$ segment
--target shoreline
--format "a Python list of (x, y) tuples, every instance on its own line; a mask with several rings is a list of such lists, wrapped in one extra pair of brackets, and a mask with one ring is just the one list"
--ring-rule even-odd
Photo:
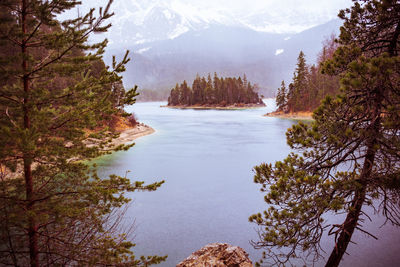
[[(124, 125), (124, 128), (117, 131), (118, 134), (119, 132), (119, 136), (111, 141), (107, 146), (108, 147), (102, 149), (105, 151), (110, 151), (121, 145), (125, 145), (132, 142), (137, 139), (144, 136), (149, 135), (155, 132), (155, 130), (151, 127), (142, 123), (139, 123), (133, 127), (132, 126), (128, 127), (128, 125)], [(84, 141), (87, 147), (91, 147), (95, 146), (99, 144), (99, 140), (97, 139), (89, 139), (85, 141)]]
[(117, 146), (129, 143), (139, 138), (144, 136), (149, 135), (155, 132), (155, 130), (151, 127), (143, 123), (139, 123), (134, 127), (130, 128), (120, 131), (120, 136), (112, 141), (112, 145), (113, 147), (117, 147)]
[(306, 120), (310, 121), (314, 120), (312, 117), (313, 112), (297, 112), (285, 113), (281, 111), (275, 111), (273, 112), (267, 113), (262, 116), (267, 117), (273, 117), (286, 119), (297, 120)]
[(163, 108), (182, 109), (187, 109), (206, 110), (237, 110), (252, 109), (261, 108), (267, 106), (264, 104), (245, 104), (241, 105), (237, 105), (221, 106), (215, 105), (217, 106), (205, 106), (201, 105), (183, 106), (179, 105), (177, 106), (161, 105), (163, 106), (159, 106)]
[[(153, 128), (143, 123), (138, 123), (135, 127), (127, 128), (118, 132), (120, 132), (119, 138), (113, 139), (111, 143), (109, 148), (105, 149), (106, 152), (112, 150), (120, 145), (124, 145), (144, 136), (149, 135), (155, 132)], [(22, 173), (22, 168), (17, 168), (16, 172), (11, 172), (9, 169), (2, 165), (0, 165), (0, 171), (4, 173), (7, 180), (7, 176), (16, 173)], [(92, 139), (92, 140), (86, 142), (86, 146), (90, 147), (96, 145), (96, 141)], [(81, 159), (75, 158), (71, 158), (70, 161), (81, 161)], [(37, 164), (32, 166), (34, 170)]]

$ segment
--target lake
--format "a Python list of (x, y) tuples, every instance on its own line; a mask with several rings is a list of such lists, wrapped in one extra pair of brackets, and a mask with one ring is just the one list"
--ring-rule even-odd
[[(165, 102), (138, 103), (127, 108), (127, 112), (134, 112), (140, 121), (154, 128), (156, 133), (136, 140), (136, 145), (128, 151), (114, 153), (99, 160), (99, 173), (103, 175), (114, 173), (122, 176), (129, 170), (128, 176), (133, 180), (142, 180), (149, 183), (160, 180), (167, 181), (155, 192), (137, 192), (130, 195), (133, 200), (127, 214), (127, 220), (135, 223), (135, 237), (134, 241), (137, 245), (134, 250), (136, 255), (168, 255), (168, 260), (158, 266), (174, 266), (195, 251), (209, 243), (222, 242), (241, 247), (247, 251), (254, 263), (260, 258), (261, 251), (253, 249), (248, 241), (257, 240), (256, 225), (248, 222), (248, 216), (263, 210), (267, 207), (259, 190), (259, 186), (253, 183), (252, 167), (263, 162), (272, 162), (282, 159), (291, 151), (286, 144), (285, 131), (296, 121), (261, 116), (275, 109), (274, 99), (265, 99), (267, 106), (263, 108), (242, 110), (187, 110), (160, 108)], [(383, 221), (381, 217), (372, 223), (366, 222), (366, 228), (379, 237), (378, 241), (358, 232), (354, 240), (358, 245), (350, 244), (348, 251), (350, 255), (345, 257), (341, 266), (397, 266), (400, 262), (399, 243), (400, 239), (399, 230), (389, 226), (379, 228)], [(324, 238), (323, 245), (330, 254), (333, 244), (333, 239)]]

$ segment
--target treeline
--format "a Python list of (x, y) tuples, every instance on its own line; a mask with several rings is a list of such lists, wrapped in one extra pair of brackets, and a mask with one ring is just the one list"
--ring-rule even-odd
[(168, 100), (168, 105), (171, 106), (183, 105), (187, 106), (194, 105), (213, 105), (224, 106), (236, 104), (263, 104), (262, 99), (257, 92), (257, 86), (251, 84), (247, 79), (245, 74), (243, 78), (239, 77), (230, 77), (222, 78), (224, 77), (219, 78), (215, 72), (212, 80), (210, 73), (207, 78), (197, 75), (190, 88), (185, 80), (181, 85), (177, 84), (171, 91)]
[(305, 54), (301, 51), (298, 57), (293, 79), (287, 88), (283, 80), (277, 93), (276, 100), (278, 108), (278, 111), (289, 112), (308, 111), (312, 111), (320, 105), (322, 99), (329, 95), (336, 95), (339, 91), (339, 77), (323, 74), (323, 63), (328, 59), (332, 58), (334, 51), (337, 49), (338, 45), (335, 41), (335, 37), (333, 35), (323, 43), (323, 48), (319, 55), (317, 65), (306, 65)]

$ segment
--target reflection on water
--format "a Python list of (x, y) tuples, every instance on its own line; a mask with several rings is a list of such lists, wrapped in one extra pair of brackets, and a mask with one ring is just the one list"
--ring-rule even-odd
[[(100, 173), (104, 175), (112, 173), (124, 175), (128, 169), (132, 171), (127, 175), (134, 180), (143, 180), (149, 183), (163, 179), (167, 181), (157, 192), (141, 192), (132, 194), (133, 203), (128, 212), (128, 220), (136, 225), (136, 255), (169, 255), (168, 260), (159, 266), (173, 266), (206, 244), (214, 242), (225, 242), (242, 247), (248, 252), (253, 261), (259, 259), (261, 252), (253, 249), (249, 243), (251, 239), (257, 239), (255, 225), (248, 222), (249, 216), (266, 208), (258, 186), (253, 183), (253, 167), (262, 162), (273, 162), (284, 158), (289, 152), (285, 137), (286, 129), (292, 125), (295, 121), (261, 116), (275, 108), (273, 99), (268, 99), (264, 108), (244, 110), (185, 110), (162, 108), (163, 102), (139, 103), (127, 109), (136, 113), (140, 121), (151, 126), (157, 131), (153, 134), (136, 140), (136, 145), (128, 151), (116, 153), (99, 159)], [(346, 257), (343, 266), (395, 266), (400, 260), (400, 256), (397, 252), (399, 232), (389, 227), (378, 229), (376, 225), (370, 225), (370, 229), (382, 239), (376, 241), (361, 234), (357, 236), (358, 246), (351, 244), (349, 248), (350, 256)], [(333, 241), (327, 239), (328, 249), (329, 253)]]

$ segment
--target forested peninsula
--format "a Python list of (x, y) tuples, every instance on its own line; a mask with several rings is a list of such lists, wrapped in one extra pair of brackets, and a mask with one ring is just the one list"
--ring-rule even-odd
[(322, 100), (328, 96), (333, 96), (339, 93), (340, 84), (339, 83), (340, 78), (336, 75), (326, 75), (324, 70), (325, 66), (324, 62), (332, 58), (334, 53), (339, 45), (335, 40), (335, 36), (332, 36), (323, 42), (323, 47), (318, 56), (317, 64), (309, 65), (306, 62), (305, 55), (301, 50), (298, 57), (293, 79), (287, 88), (284, 81), (282, 81), (281, 86), (277, 91), (276, 101), (277, 105), (277, 111), (270, 113), (264, 115), (269, 116), (297, 119), (311, 119), (312, 112), (320, 105)]
[(257, 92), (257, 85), (252, 85), (247, 79), (246, 75), (242, 77), (232, 77), (220, 78), (215, 72), (213, 77), (209, 74), (207, 78), (197, 75), (193, 82), (192, 87), (189, 87), (186, 81), (179, 85), (178, 84), (172, 89), (168, 98), (168, 103), (167, 107), (180, 108), (216, 109), (234, 109), (258, 107), (266, 106)]

